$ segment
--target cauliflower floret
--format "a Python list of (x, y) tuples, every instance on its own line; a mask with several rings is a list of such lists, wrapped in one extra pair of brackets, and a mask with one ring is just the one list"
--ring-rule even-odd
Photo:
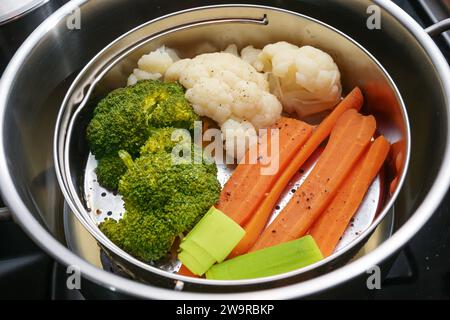
[(259, 56), (262, 51), (261, 49), (257, 49), (250, 45), (241, 50), (241, 58), (245, 61), (252, 65), (256, 70), (260, 72), (264, 70), (264, 66), (263, 62), (258, 59)]
[(173, 64), (167, 71), (165, 77), (165, 81), (178, 81), (187, 89), (186, 97), (193, 106), (196, 113), (203, 116), (207, 116), (214, 120), (221, 126), (230, 118), (241, 121), (247, 120), (258, 129), (272, 125), (281, 115), (282, 107), (277, 98), (268, 92), (269, 85), (264, 75), (258, 72), (249, 64), (240, 58), (232, 54), (223, 52), (198, 55), (192, 59), (184, 59)]
[(259, 63), (264, 66), (263, 71), (268, 72), (271, 91), (279, 98), (283, 105), (284, 110), (290, 113), (296, 112), (300, 117), (304, 117), (313, 114), (332, 108), (340, 101), (342, 89), (340, 79), (340, 71), (330, 55), (320, 50), (309, 46), (305, 46), (300, 48), (287, 42), (279, 42), (264, 47), (258, 58)]
[(226, 49), (223, 52), (229, 53), (234, 55), (235, 56), (239, 57), (238, 49), (236, 44), (232, 44), (228, 45)]
[(226, 155), (239, 161), (243, 158), (248, 148), (252, 146), (256, 143), (258, 139), (256, 131), (254, 127), (250, 122), (246, 121), (239, 122), (233, 119), (228, 119), (221, 127), (222, 134), (222, 138), (225, 143)]
[(138, 68), (133, 70), (133, 73), (129, 76), (127, 84), (130, 85), (136, 84), (135, 83), (140, 80), (159, 80), (162, 78), (166, 71), (172, 64), (180, 59), (175, 51), (172, 49), (163, 46), (143, 56), (138, 60)]

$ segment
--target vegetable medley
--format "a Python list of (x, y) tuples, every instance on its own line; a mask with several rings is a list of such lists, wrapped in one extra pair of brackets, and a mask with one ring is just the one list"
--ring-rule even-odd
[[(376, 136), (377, 125), (374, 116), (358, 113), (365, 102), (361, 90), (356, 87), (343, 99), (340, 70), (330, 55), (316, 48), (279, 42), (258, 49), (248, 45), (239, 52), (234, 43), (224, 50), (182, 59), (177, 51), (163, 46), (141, 57), (136, 68), (128, 79), (128, 86), (112, 91), (98, 103), (86, 131), (88, 144), (97, 161), (96, 175), (99, 185), (122, 196), (126, 212), (120, 221), (109, 218), (99, 224), (100, 230), (113, 242), (132, 256), (149, 263), (162, 259), (175, 250), (182, 265), (178, 274), (217, 280), (236, 280), (271, 276), (295, 270), (314, 263), (332, 254), (373, 181), (381, 169), (389, 153), (390, 143), (382, 136)], [(278, 201), (294, 176), (320, 147), (324, 147), (314, 167), (287, 204), (275, 218), (271, 218)], [(224, 163), (235, 166), (234, 172), (222, 188), (216, 175), (221, 153), (234, 161)], [(196, 140), (196, 121), (205, 129), (218, 130), (213, 149)], [(308, 116), (323, 114), (323, 119), (317, 127), (307, 123)]]

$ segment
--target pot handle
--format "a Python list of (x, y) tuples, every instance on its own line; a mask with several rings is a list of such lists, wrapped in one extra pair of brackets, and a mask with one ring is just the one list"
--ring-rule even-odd
[(450, 30), (450, 18), (447, 18), (437, 23), (432, 25), (424, 30), (432, 37), (438, 36), (445, 32)]

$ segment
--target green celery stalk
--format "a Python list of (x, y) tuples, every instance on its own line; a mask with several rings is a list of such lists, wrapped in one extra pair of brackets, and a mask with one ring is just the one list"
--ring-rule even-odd
[(264, 277), (280, 274), (301, 268), (323, 259), (323, 255), (312, 237), (308, 235), (302, 238), (242, 255), (213, 266), (206, 272), (206, 278), (216, 280), (231, 280), (248, 279)]

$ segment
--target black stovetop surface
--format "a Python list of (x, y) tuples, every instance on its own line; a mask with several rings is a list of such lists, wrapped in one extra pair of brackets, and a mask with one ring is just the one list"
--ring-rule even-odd
[[(383, 281), (381, 290), (368, 291), (365, 287), (365, 278), (358, 278), (322, 294), (316, 298), (396, 299), (450, 299), (450, 194), (449, 192), (439, 208), (429, 221), (401, 252), (390, 269), (387, 278)], [(0, 220), (0, 298), (75, 299), (83, 298), (80, 293), (67, 290), (65, 284), (65, 269), (37, 247), (14, 222)], [(68, 0), (50, 0), (48, 3), (26, 16), (12, 23), (0, 27), (0, 75), (14, 53), (24, 40), (36, 27), (43, 20)], [(425, 27), (433, 22), (418, 4), (418, 0), (393, 0)], [(450, 46), (441, 38), (438, 43), (449, 61), (450, 59)]]

